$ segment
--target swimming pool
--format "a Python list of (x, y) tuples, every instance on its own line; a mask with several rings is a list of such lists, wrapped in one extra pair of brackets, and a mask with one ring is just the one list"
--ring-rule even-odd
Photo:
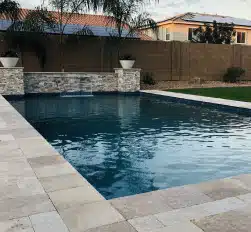
[(251, 118), (217, 110), (170, 102), (162, 98), (147, 96), (97, 95), (93, 97), (73, 98), (47, 97), (31, 97), (10, 102), (92, 185), (107, 199), (141, 193), (176, 186), (201, 182), (206, 180), (222, 178), (251, 172)]

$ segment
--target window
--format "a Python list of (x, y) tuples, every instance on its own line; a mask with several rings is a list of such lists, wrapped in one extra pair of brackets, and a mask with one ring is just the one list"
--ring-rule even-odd
[(194, 30), (197, 28), (189, 28), (188, 31), (188, 40), (191, 41), (192, 41), (192, 39), (196, 37), (194, 34)]
[(245, 44), (246, 42), (246, 33), (244, 32), (237, 32), (237, 43), (240, 43)]
[(171, 40), (170, 35), (169, 29), (167, 27), (166, 30), (166, 41), (170, 41)]

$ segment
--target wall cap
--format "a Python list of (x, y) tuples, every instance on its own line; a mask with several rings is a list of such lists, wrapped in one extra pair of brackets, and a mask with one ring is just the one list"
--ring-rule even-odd
[(133, 71), (140, 71), (143, 69), (139, 68), (134, 68), (128, 69), (118, 68), (114, 68), (115, 71), (118, 70)]
[(0, 69), (8, 69), (6, 70), (11, 69), (24, 69), (24, 67), (0, 67)]
[(86, 74), (84, 73), (89, 74), (113, 74), (113, 72), (25, 72), (23, 73), (32, 74)]

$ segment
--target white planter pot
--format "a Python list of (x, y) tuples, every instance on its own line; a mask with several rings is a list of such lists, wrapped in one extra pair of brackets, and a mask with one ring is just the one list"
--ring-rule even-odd
[(135, 62), (135, 60), (120, 60), (120, 63), (123, 69), (131, 69), (133, 66)]
[(0, 60), (3, 66), (7, 68), (11, 67), (15, 67), (19, 59), (20, 58), (12, 57), (0, 57)]

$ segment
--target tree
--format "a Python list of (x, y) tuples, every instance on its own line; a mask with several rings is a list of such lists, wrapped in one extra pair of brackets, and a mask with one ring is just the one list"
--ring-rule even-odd
[(215, 22), (214, 20), (213, 25), (208, 23), (204, 24), (204, 26), (201, 26), (193, 31), (194, 36), (192, 40), (192, 42), (196, 43), (200, 43), (219, 44), (230, 44), (233, 42), (236, 35), (236, 31), (234, 29), (234, 24), (220, 23)]
[[(49, 0), (49, 4), (56, 12), (49, 12), (45, 7), (39, 7), (29, 13), (23, 22), (19, 21), (13, 23), (7, 31), (7, 37), (12, 39), (8, 40), (12, 45), (16, 44), (20, 50), (24, 50), (24, 47), (28, 44), (32, 45), (41, 61), (41, 65), (43, 66), (45, 56), (45, 49), (41, 44), (49, 37), (47, 32), (55, 33), (58, 34), (60, 53), (59, 58), (61, 71), (64, 71), (64, 65), (63, 61), (64, 57), (64, 44), (68, 41), (69, 37), (80, 40), (84, 35), (93, 35), (93, 32), (85, 25), (78, 28), (73, 34), (73, 36), (67, 36), (66, 29), (72, 18), (76, 14), (85, 12), (91, 9), (95, 11), (99, 9), (112, 14), (116, 15), (116, 11), (121, 11), (122, 16), (122, 20), (120, 21), (118, 16), (115, 21), (117, 26), (128, 23), (128, 36), (133, 34), (140, 25), (144, 25), (146, 23), (152, 24), (153, 21), (150, 20), (147, 13), (142, 13), (137, 17), (131, 17), (137, 12), (136, 10), (140, 3), (142, 4), (144, 0), (127, 0), (129, 1), (121, 0)], [(122, 38), (122, 33), (119, 32), (119, 38)], [(2, 2), (11, 2), (11, 0), (5, 0)], [(15, 13), (11, 13), (14, 19)], [(4, 11), (7, 12), (7, 6)], [(126, 7), (127, 11), (125, 11), (124, 7)]]
[(157, 34), (157, 23), (150, 17), (149, 13), (145, 12), (141, 12), (142, 6), (145, 1), (137, 0), (120, 0), (113, 2), (115, 3), (106, 6), (105, 11), (106, 15), (111, 17), (108, 17), (108, 25), (114, 29), (110, 32), (110, 36), (117, 41), (118, 56), (120, 52), (120, 47), (123, 41), (128, 38), (138, 38), (141, 34), (140, 29), (147, 27), (151, 29)]
[(3, 14), (9, 18), (14, 21), (18, 18), (19, 13), (19, 9), (20, 5), (16, 1), (8, 0), (0, 0), (0, 14)]
[[(120, 28), (119, 24), (130, 23), (129, 31), (128, 36), (133, 34), (138, 26), (148, 23), (152, 25), (153, 20), (150, 20), (148, 13), (141, 13), (137, 20), (131, 16), (138, 12), (137, 6), (138, 7), (143, 4), (145, 0), (89, 0), (49, 0), (49, 4), (57, 13), (57, 26), (56, 30), (59, 34), (60, 57), (60, 61), (61, 71), (64, 71), (64, 66), (63, 62), (64, 54), (64, 45), (67, 41), (67, 36), (65, 36), (65, 32), (67, 25), (76, 14), (85, 12), (91, 10), (95, 11), (100, 10), (109, 15), (116, 16), (116, 22), (117, 28)], [(87, 25), (85, 25), (80, 28), (73, 34), (79, 39), (86, 35), (93, 35), (93, 33)], [(118, 37), (122, 39), (121, 32), (121, 27), (118, 31)], [(119, 17), (122, 15), (123, 19), (120, 23)], [(120, 11), (120, 16), (118, 14)]]
[[(67, 25), (75, 13), (80, 12), (86, 5), (86, 0), (52, 0), (48, 3), (56, 10), (56, 14), (49, 11), (44, 7), (37, 7), (34, 11), (30, 11), (29, 13), (23, 21), (18, 21), (13, 23), (7, 31), (6, 37), (9, 45), (18, 47), (21, 53), (29, 45), (34, 49), (40, 61), (40, 64), (43, 69), (46, 57), (46, 50), (45, 46), (46, 40), (50, 39), (49, 33), (59, 34), (60, 60), (60, 65), (61, 71), (64, 71), (63, 56), (64, 58), (64, 44), (68, 38), (65, 34), (65, 30)], [(80, 40), (80, 37), (84, 35), (93, 35), (92, 31), (86, 26), (82, 26), (72, 34), (75, 35), (75, 40), (77, 39)]]
[(34, 10), (29, 12), (23, 21), (14, 21), (10, 27), (7, 30), (5, 34), (5, 40), (9, 47), (19, 50), (22, 58), (24, 52), (29, 48), (33, 49), (35, 51), (36, 55), (39, 59), (41, 68), (43, 69), (46, 61), (46, 41), (50, 39), (48, 32), (52, 31), (55, 26), (55, 21), (52, 14), (45, 8), (41, 7), (38, 7)]
[[(64, 44), (66, 40), (64, 40), (65, 36), (64, 37), (66, 27), (74, 15), (75, 14), (81, 13), (87, 9), (90, 10), (91, 6), (96, 10), (98, 6), (95, 4), (99, 1), (97, 0), (50, 0), (49, 3), (52, 7), (57, 12), (56, 21), (56, 26), (57, 24), (56, 30), (59, 34), (60, 57), (60, 63), (61, 71), (64, 71), (64, 66), (63, 62), (64, 54)], [(78, 29), (78, 31), (76, 31), (76, 35), (93, 35), (92, 31), (86, 26), (82, 26), (84, 27)]]

